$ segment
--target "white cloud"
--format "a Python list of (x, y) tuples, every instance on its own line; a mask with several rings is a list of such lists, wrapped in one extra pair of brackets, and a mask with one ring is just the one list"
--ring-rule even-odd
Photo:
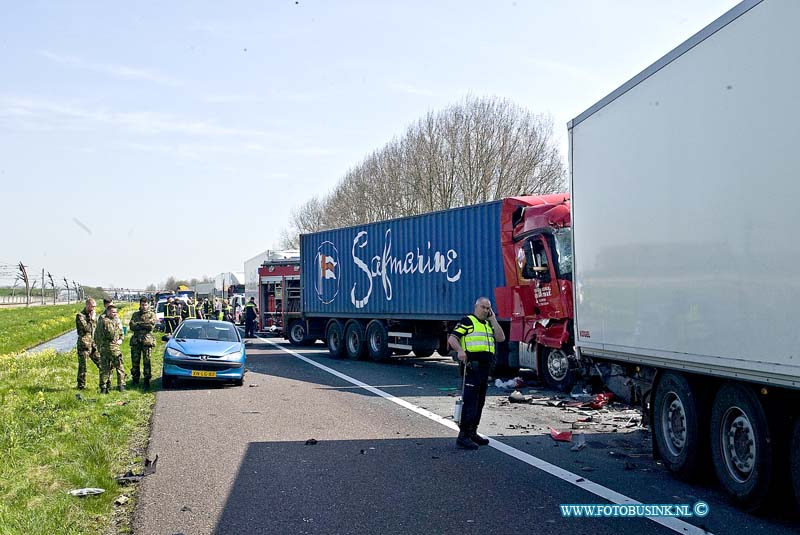
[(184, 84), (176, 78), (153, 71), (124, 65), (97, 63), (90, 62), (74, 56), (66, 56), (58, 54), (46, 50), (40, 51), (40, 55), (58, 64), (109, 75), (115, 77), (130, 80), (141, 80), (174, 87)]
[(391, 81), (387, 83), (388, 89), (398, 92), (417, 96), (432, 97), (438, 96), (435, 92), (427, 89), (400, 82)]
[(0, 95), (0, 117), (9, 117), (17, 119), (25, 127), (76, 130), (85, 130), (89, 125), (98, 123), (110, 125), (127, 131), (143, 134), (175, 133), (197, 136), (236, 137), (262, 139), (270, 137), (270, 133), (262, 130), (224, 126), (201, 120), (188, 120), (154, 112), (118, 112), (100, 108), (92, 109), (79, 105), (52, 100)]

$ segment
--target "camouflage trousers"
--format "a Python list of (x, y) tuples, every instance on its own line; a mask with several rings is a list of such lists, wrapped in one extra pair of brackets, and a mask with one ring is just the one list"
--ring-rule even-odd
[(87, 358), (89, 358), (99, 369), (100, 363), (99, 355), (96, 347), (93, 347), (89, 350), (77, 350), (78, 359), (77, 388), (84, 388), (86, 383), (86, 376)]
[(124, 370), (122, 353), (118, 350), (101, 350), (100, 355), (100, 388), (111, 388), (111, 373), (112, 369), (116, 371), (117, 381), (117, 386), (125, 385), (126, 375)]
[(140, 361), (143, 368), (143, 379), (148, 382), (151, 378), (151, 358), (152, 346), (131, 343), (131, 358), (132, 362), (131, 375), (134, 381), (138, 381), (140, 374)]

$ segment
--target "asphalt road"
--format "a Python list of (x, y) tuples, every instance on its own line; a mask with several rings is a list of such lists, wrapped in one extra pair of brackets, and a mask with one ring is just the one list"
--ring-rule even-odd
[[(691, 485), (676, 481), (649, 456), (650, 435), (644, 430), (616, 425), (584, 431), (587, 447), (577, 452), (552, 440), (546, 428), (566, 429), (578, 415), (557, 407), (506, 404), (508, 393), (491, 387), (480, 430), (494, 441), (478, 451), (456, 450), (452, 416), (454, 388), (460, 386), (455, 365), (448, 358), (404, 359), (386, 364), (329, 359), (322, 345), (296, 352), (286, 344), (260, 340), (248, 347), (248, 373), (243, 387), (189, 383), (158, 393), (148, 457), (159, 456), (157, 472), (143, 479), (133, 526), (136, 534), (317, 533), (321, 534), (516, 533), (670, 534), (675, 533), (795, 533), (799, 525), (795, 514), (778, 512), (768, 516), (752, 516), (732, 508), (710, 480)], [(710, 511), (706, 517), (650, 519), (634, 518), (562, 518), (559, 504), (645, 503), (649, 504), (708, 504)]]

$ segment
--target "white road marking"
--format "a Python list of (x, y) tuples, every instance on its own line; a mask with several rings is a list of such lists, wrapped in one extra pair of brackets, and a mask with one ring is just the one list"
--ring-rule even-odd
[[(637, 505), (643, 503), (610, 489), (515, 448), (491, 438), (481, 435), (490, 440), (489, 446), (512, 457), (599, 497), (616, 504)], [(270, 340), (255, 336), (260, 340), (264, 341), (285, 352), (326, 372), (384, 398), (409, 410), (456, 431), (460, 428), (453, 422), (418, 406), (319, 363), (296, 352), (288, 349)], [(713, 535), (712, 533), (675, 517), (645, 517), (678, 533), (696, 535)]]

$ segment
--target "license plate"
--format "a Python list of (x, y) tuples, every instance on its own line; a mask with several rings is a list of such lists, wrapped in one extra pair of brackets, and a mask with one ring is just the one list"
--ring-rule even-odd
[(203, 371), (193, 370), (191, 373), (192, 377), (216, 378), (216, 371)]

